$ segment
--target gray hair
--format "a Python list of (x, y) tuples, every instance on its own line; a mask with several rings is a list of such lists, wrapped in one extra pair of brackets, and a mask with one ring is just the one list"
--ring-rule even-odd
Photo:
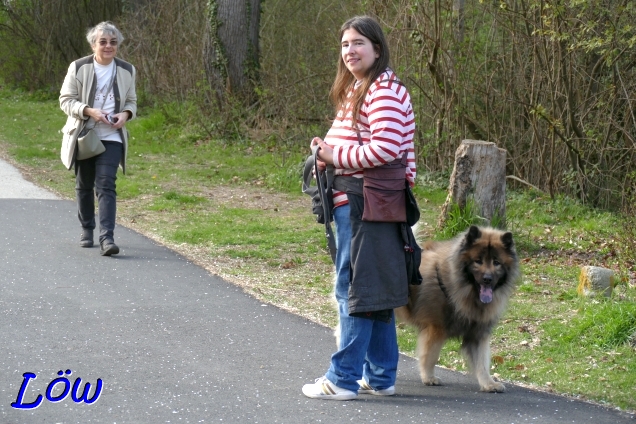
[(89, 29), (86, 35), (87, 40), (92, 47), (96, 44), (98, 35), (102, 34), (103, 35), (116, 36), (118, 45), (119, 45), (123, 42), (124, 38), (120, 31), (118, 30), (116, 26), (109, 21), (104, 21)]

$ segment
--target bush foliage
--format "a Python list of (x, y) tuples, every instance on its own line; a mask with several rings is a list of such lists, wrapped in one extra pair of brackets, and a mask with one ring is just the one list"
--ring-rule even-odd
[[(636, 105), (632, 94), (636, 91), (636, 4), (629, 0), (387, 0), (342, 1), (268, 0), (261, 3), (259, 78), (249, 103), (230, 98), (223, 104), (214, 101), (204, 64), (205, 37), (209, 9), (218, 2), (207, 0), (111, 0), (100, 2), (31, 1), (1, 1), (0, 34), (7, 41), (1, 48), (0, 76), (8, 83), (34, 89), (58, 86), (69, 61), (86, 53), (85, 28), (103, 19), (113, 19), (128, 37), (119, 53), (138, 67), (142, 102), (191, 102), (199, 112), (192, 114), (192, 124), (202, 126), (209, 135), (247, 137), (286, 149), (305, 148), (311, 136), (324, 134), (333, 113), (327, 98), (339, 53), (337, 30), (346, 17), (363, 13), (375, 16), (383, 26), (391, 44), (392, 66), (411, 91), (417, 122), (416, 147), (419, 166), (428, 171), (447, 171), (453, 164), (455, 149), (464, 138), (491, 141), (508, 150), (507, 173), (518, 177), (513, 184), (527, 183), (555, 196), (565, 193), (591, 205), (620, 209), (630, 203), (627, 187), (632, 186), (636, 163)], [(95, 12), (94, 2), (104, 6)]]

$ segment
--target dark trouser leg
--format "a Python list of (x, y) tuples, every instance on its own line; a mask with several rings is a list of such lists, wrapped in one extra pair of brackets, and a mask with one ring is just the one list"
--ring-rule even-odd
[(99, 227), (100, 231), (99, 238), (100, 243), (105, 240), (114, 241), (114, 234), (116, 215), (116, 176), (123, 149), (122, 143), (110, 141), (103, 141), (106, 151), (96, 157), (95, 166), (95, 190), (97, 195), (99, 212)]
[(83, 228), (92, 230), (96, 227), (95, 220), (95, 207), (94, 203), (95, 197), (94, 191), (95, 171), (95, 157), (84, 160), (79, 160), (75, 162), (76, 190), (76, 197), (78, 208), (78, 218)]
[(76, 162), (76, 188), (78, 203), (78, 215), (83, 228), (95, 228), (94, 198), (93, 187), (97, 196), (99, 212), (99, 242), (106, 240), (114, 241), (114, 232), (116, 216), (116, 175), (123, 151), (122, 143), (110, 141), (103, 141), (106, 151), (95, 157)]

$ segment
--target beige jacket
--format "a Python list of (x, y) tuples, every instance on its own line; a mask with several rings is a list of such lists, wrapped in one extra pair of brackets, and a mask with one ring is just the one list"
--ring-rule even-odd
[[(61, 90), (59, 99), (61, 108), (68, 117), (65, 125), (62, 130), (63, 136), (61, 151), (61, 160), (68, 170), (73, 166), (76, 155), (77, 138), (88, 118), (83, 113), (85, 107), (93, 107), (93, 100), (95, 96), (96, 82), (93, 62), (95, 57), (91, 55), (77, 60), (70, 65)], [(113, 85), (115, 97), (115, 113), (120, 113), (124, 111), (129, 111), (131, 115), (130, 120), (136, 116), (137, 104), (137, 98), (135, 88), (136, 71), (133, 65), (115, 57), (116, 69), (116, 79)], [(119, 130), (123, 141), (124, 150), (120, 164), (124, 173), (128, 148), (128, 132), (124, 126)]]

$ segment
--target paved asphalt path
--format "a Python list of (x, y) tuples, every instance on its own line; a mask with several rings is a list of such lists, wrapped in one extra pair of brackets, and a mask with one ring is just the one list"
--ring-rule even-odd
[[(209, 273), (170, 250), (129, 229), (118, 226), (115, 239), (123, 251), (115, 257), (100, 257), (98, 247), (83, 249), (78, 246), (79, 232), (74, 202), (59, 199), (23, 180), (16, 170), (0, 160), (0, 423), (335, 423), (356, 422), (379, 423), (635, 423), (631, 416), (589, 404), (508, 384), (506, 394), (480, 393), (472, 377), (442, 369), (438, 372), (446, 385), (428, 388), (420, 383), (415, 359), (401, 357), (395, 397), (386, 398), (363, 395), (356, 400), (345, 402), (312, 400), (302, 396), (301, 386), (324, 374), (335, 346), (330, 330), (248, 296), (241, 289)], [(81, 378), (79, 397), (84, 383), (93, 384), (85, 399), (93, 400), (98, 379), (104, 383), (95, 403), (76, 402), (70, 395), (56, 403), (45, 397), (50, 383), (68, 369), (69, 386)], [(28, 380), (20, 404), (31, 405), (42, 395), (38, 409), (16, 409), (10, 405), (17, 401), (27, 372), (37, 376)], [(51, 386), (50, 399), (62, 397), (64, 382)]]

